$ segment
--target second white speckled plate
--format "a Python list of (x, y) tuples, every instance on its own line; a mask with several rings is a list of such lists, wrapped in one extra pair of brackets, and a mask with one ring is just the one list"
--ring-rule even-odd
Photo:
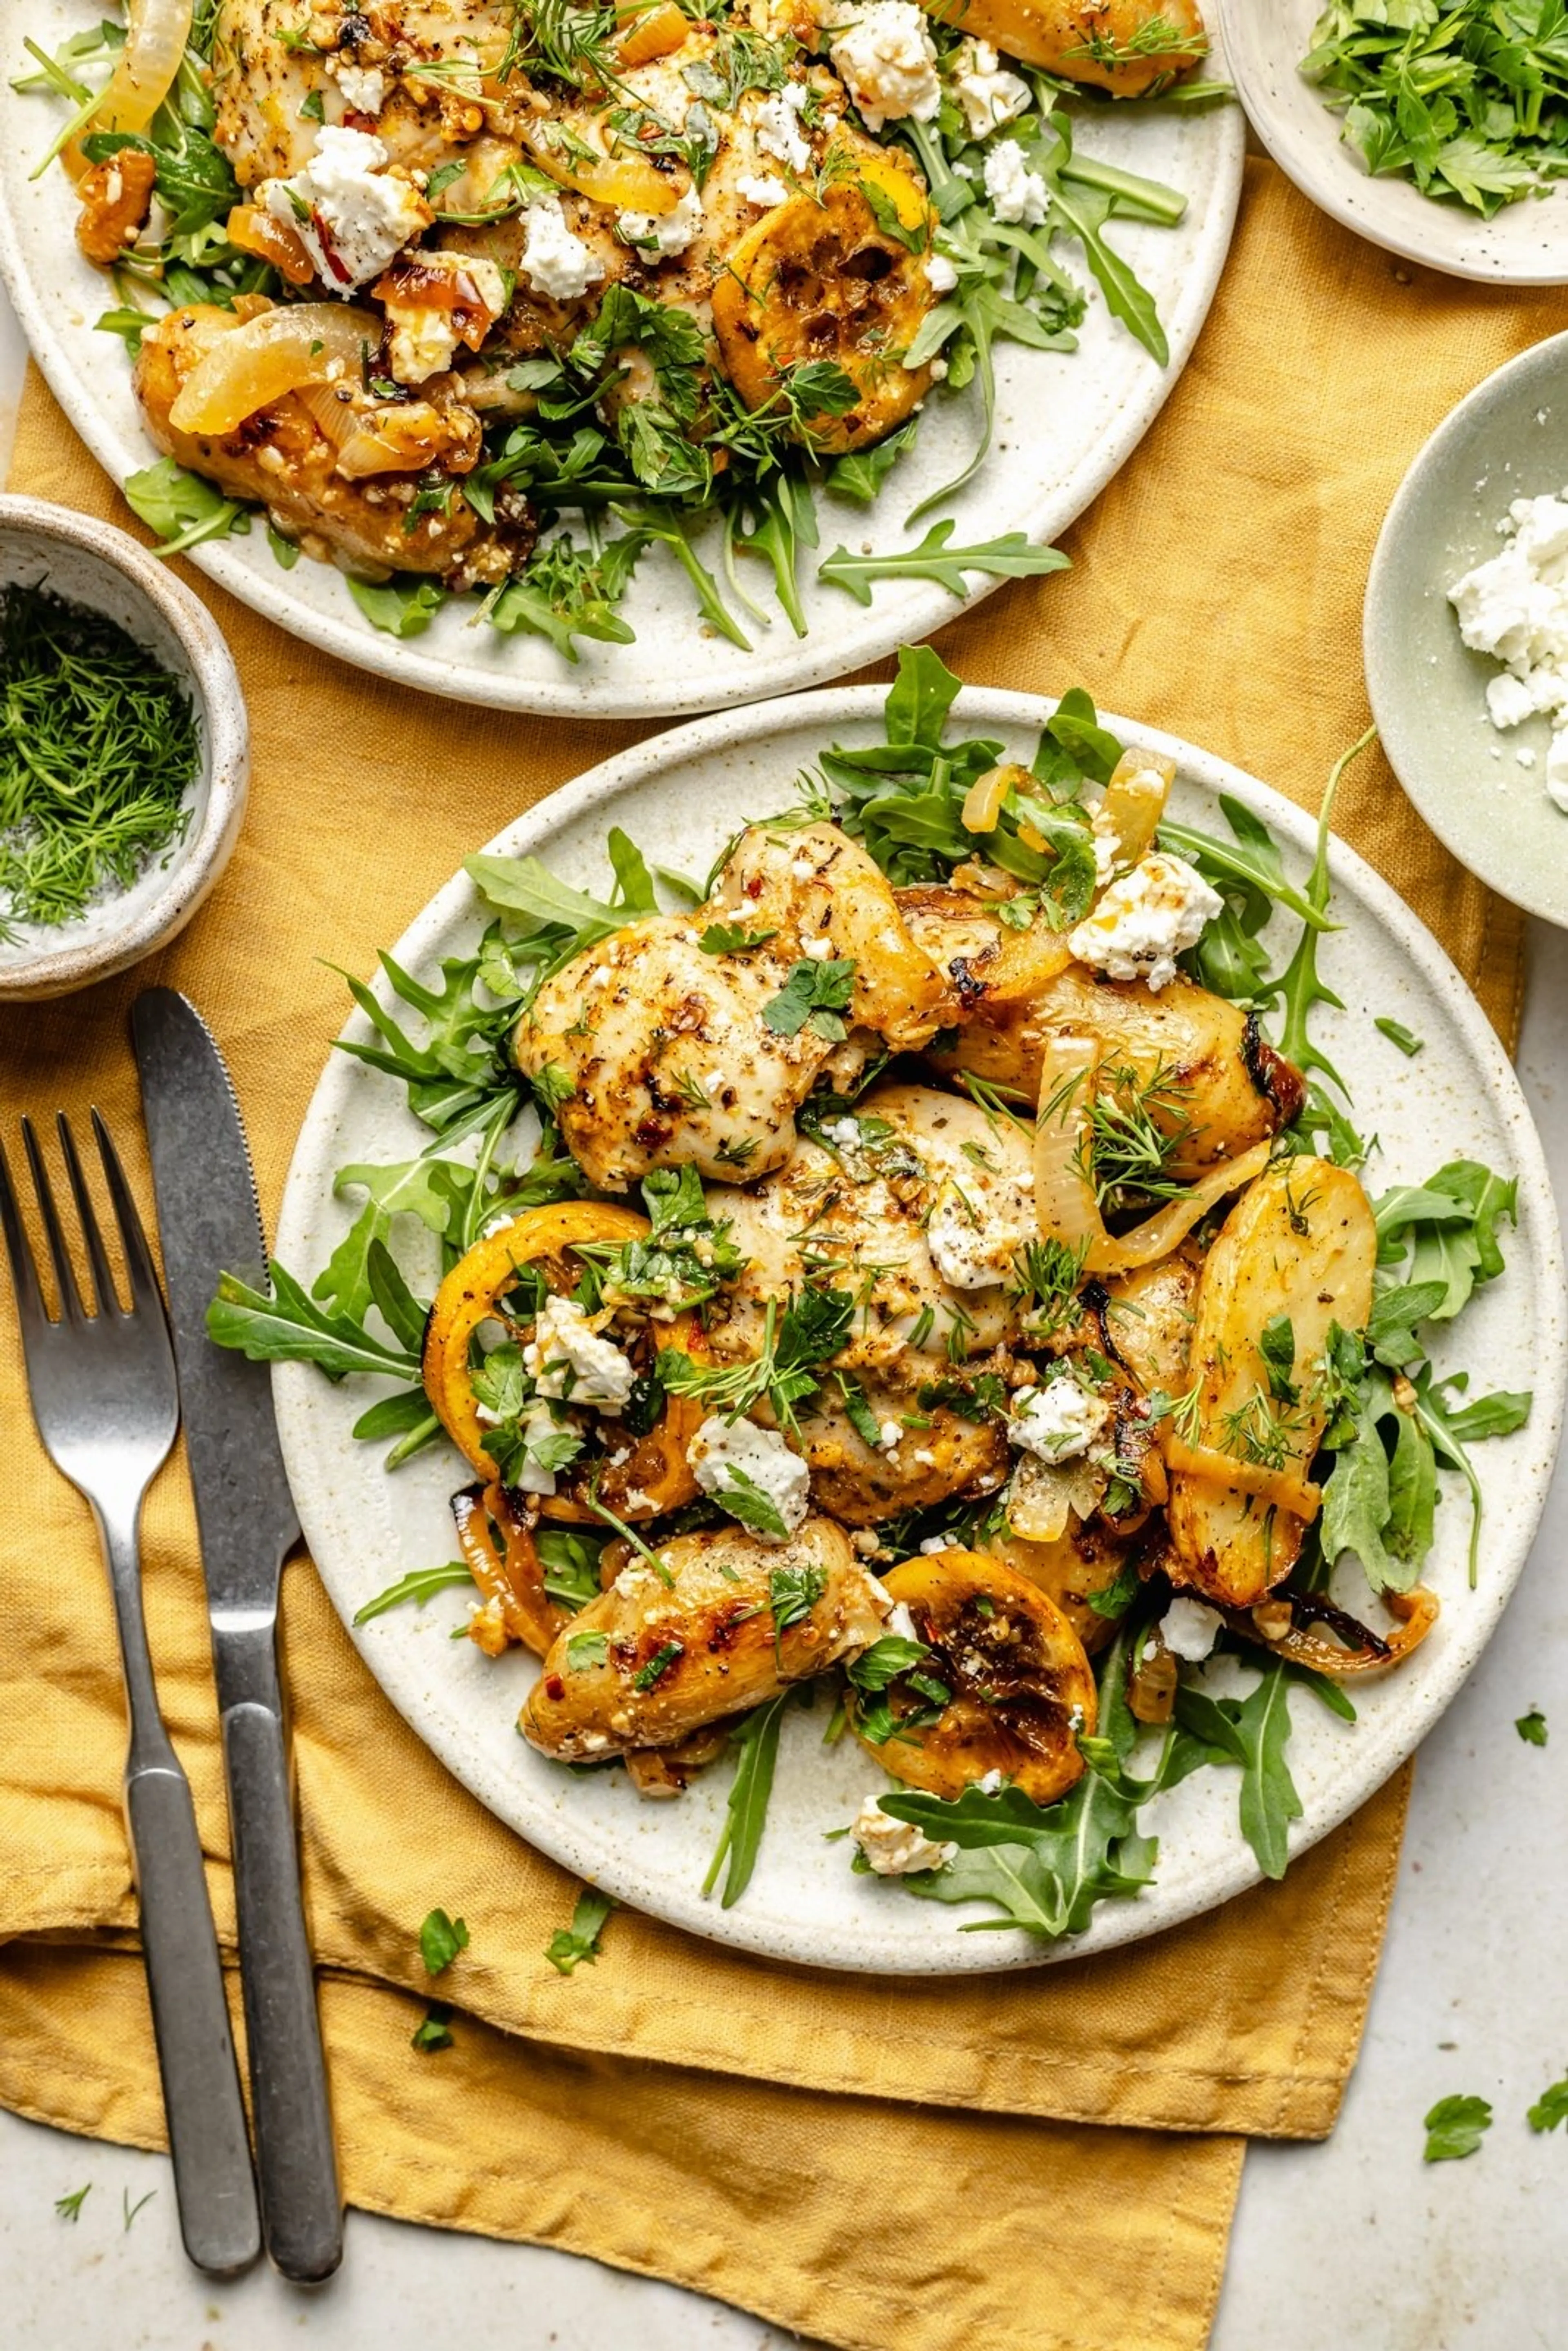
[[(1087, 1934), (1055, 1951), (1015, 1932), (961, 1933), (974, 1911), (924, 1902), (851, 1871), (845, 1845), (823, 1835), (847, 1822), (879, 1774), (852, 1740), (822, 1745), (822, 1711), (789, 1717), (759, 1865), (744, 1900), (727, 1913), (699, 1891), (723, 1815), (729, 1771), (719, 1766), (676, 1803), (645, 1803), (621, 1773), (570, 1775), (526, 1747), (514, 1724), (537, 1662), (515, 1652), (495, 1664), (449, 1635), (465, 1614), (461, 1592), (383, 1614), (352, 1634), (362, 1656), (401, 1713), (455, 1775), (519, 1835), (627, 1903), (695, 1932), (786, 1960), (894, 1974), (998, 1970), (1110, 1948), (1175, 1924), (1244, 1891), (1259, 1875), (1236, 1826), (1236, 1778), (1219, 1770), (1197, 1773), (1145, 1814), (1162, 1844), (1156, 1884), (1135, 1899), (1102, 1904)], [(1407, 1757), (1458, 1690), (1493, 1630), (1530, 1551), (1556, 1451), (1563, 1401), (1565, 1309), (1560, 1235), (1542, 1152), (1522, 1092), (1490, 1027), (1447, 956), (1396, 893), (1337, 841), (1332, 862), (1340, 931), (1327, 937), (1322, 967), (1346, 1008), (1323, 1019), (1320, 1041), (1353, 1085), (1361, 1125), (1381, 1136), (1374, 1188), (1426, 1176), (1445, 1159), (1469, 1155), (1518, 1175), (1520, 1215), (1506, 1274), (1466, 1311), (1453, 1352), (1479, 1389), (1534, 1387), (1534, 1413), (1522, 1432), (1478, 1448), (1487, 1517), (1479, 1589), (1467, 1589), (1468, 1515), (1458, 1486), (1447, 1495), (1427, 1577), (1444, 1599), (1442, 1622), (1407, 1667), (1356, 1694), (1361, 1719), (1348, 1727), (1315, 1705), (1297, 1704), (1291, 1761), (1305, 1809), (1291, 1842), (1298, 1854), (1343, 1820)], [(603, 838), (612, 821), (627, 827), (653, 862), (699, 872), (738, 821), (789, 804), (793, 779), (830, 743), (882, 740), (880, 690), (826, 691), (717, 716), (662, 736), (591, 771), (497, 836), (492, 851), (540, 853), (567, 883), (601, 892), (610, 879)], [(286, 1459), (310, 1549), (343, 1620), (407, 1571), (453, 1555), (448, 1495), (465, 1478), (455, 1454), (429, 1451), (391, 1478), (349, 1431), (368, 1400), (364, 1382), (331, 1386), (307, 1366), (278, 1365), (274, 1383)], [(277, 1254), (297, 1275), (314, 1275), (353, 1213), (331, 1190), (340, 1164), (408, 1158), (427, 1143), (394, 1081), (332, 1054), (308, 1113), (285, 1195)], [(1251, 778), (1179, 740), (1108, 716), (1111, 731), (1168, 752), (1179, 764), (1175, 812), (1223, 832), (1217, 796), (1233, 794), (1269, 823), (1298, 878), (1310, 865), (1314, 828), (1301, 812)], [(393, 950), (416, 975), (472, 948), (485, 920), (473, 887), (461, 875), (443, 888)], [(1052, 705), (1033, 696), (973, 690), (959, 698), (954, 724), (1003, 738), (1026, 759)], [(1392, 1015), (1426, 1040), (1420, 1060), (1408, 1062), (1371, 1025)], [(356, 1013), (344, 1036), (369, 1042), (370, 1028)], [(1289, 921), (1270, 943), (1289, 947)]]

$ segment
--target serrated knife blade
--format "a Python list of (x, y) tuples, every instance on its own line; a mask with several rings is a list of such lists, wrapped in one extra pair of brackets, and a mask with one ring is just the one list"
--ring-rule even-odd
[(342, 2258), (342, 2215), (310, 1951), (300, 1891), (289, 1753), (277, 1656), (277, 1620), (283, 1559), (300, 1531), (278, 1442), (267, 1367), (216, 1345), (206, 1333), (206, 1310), (225, 1271), (267, 1287), (267, 1253), (251, 1162), (235, 1090), (215, 1042), (195, 1008), (179, 993), (154, 987), (137, 998), (131, 1014), (208, 1605), (230, 1811), (239, 1949), (263, 2227), (269, 2255), (287, 2278), (309, 2283), (329, 2276)]

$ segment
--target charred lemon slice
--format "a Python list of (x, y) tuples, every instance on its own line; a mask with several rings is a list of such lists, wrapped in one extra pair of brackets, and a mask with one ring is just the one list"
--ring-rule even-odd
[(1096, 1687), (1082, 1642), (1047, 1593), (999, 1560), (967, 1552), (946, 1552), (904, 1562), (883, 1579), (888, 1598), (906, 1604), (928, 1656), (890, 1684), (882, 1705), (874, 1708), (851, 1686), (852, 1728), (891, 1776), (947, 1800), (996, 1770), (1040, 1804), (1050, 1803), (1077, 1782), (1084, 1768), (1076, 1736), (1096, 1727)]
[(712, 292), (714, 324), (724, 370), (748, 407), (757, 410), (777, 396), (789, 371), (807, 362), (836, 362), (856, 385), (856, 402), (846, 413), (807, 418), (800, 436), (825, 452), (838, 453), (882, 439), (903, 422), (930, 385), (930, 368), (906, 369), (901, 359), (935, 302), (924, 259), (935, 222), (924, 188), (888, 154), (855, 151), (852, 175), (830, 183), (820, 196), (800, 193), (768, 211), (737, 246)]

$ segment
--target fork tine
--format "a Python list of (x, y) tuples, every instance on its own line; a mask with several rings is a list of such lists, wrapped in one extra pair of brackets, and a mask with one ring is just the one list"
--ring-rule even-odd
[(65, 1244), (52, 1188), (30, 1119), (25, 1116), (20, 1120), (23, 1140), (58, 1290), (62, 1321), (79, 1325), (87, 1319)]
[(49, 1321), (30, 1243), (26, 1233), (5, 1151), (0, 1142), (0, 1230), (4, 1236), (25, 1341)]
[(92, 1276), (98, 1314), (107, 1314), (120, 1310), (120, 1300), (104, 1247), (97, 1214), (86, 1184), (75, 1141), (65, 1113), (57, 1113), (57, 1134), (83, 1235), (84, 1244)]
[(161, 1315), (163, 1311), (162, 1293), (137, 1207), (104, 1121), (95, 1105), (90, 1112), (92, 1127), (120, 1231), (130, 1278), (131, 1298), (131, 1313), (155, 1308)]

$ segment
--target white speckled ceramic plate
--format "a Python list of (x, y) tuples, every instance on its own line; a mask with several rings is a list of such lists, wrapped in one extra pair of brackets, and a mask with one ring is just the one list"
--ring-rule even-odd
[[(1479, 1589), (1466, 1589), (1467, 1518), (1457, 1489), (1445, 1497), (1429, 1576), (1445, 1603), (1442, 1622), (1407, 1667), (1357, 1694), (1361, 1721), (1350, 1728), (1311, 1703), (1297, 1703), (1291, 1762), (1306, 1810), (1291, 1840), (1298, 1853), (1345, 1818), (1406, 1758), (1455, 1695), (1495, 1626), (1531, 1544), (1556, 1450), (1563, 1396), (1565, 1308), (1559, 1231), (1542, 1153), (1521, 1092), (1491, 1029), (1450, 962), (1398, 897), (1351, 851), (1335, 843), (1333, 868), (1340, 930), (1326, 940), (1322, 967), (1346, 1008), (1323, 1019), (1320, 1042), (1352, 1081), (1363, 1126), (1382, 1137), (1374, 1186), (1424, 1177), (1445, 1159), (1469, 1154), (1519, 1176), (1520, 1217), (1506, 1278), (1484, 1290), (1461, 1322), (1459, 1350), (1478, 1389), (1534, 1387), (1536, 1405), (1524, 1431), (1477, 1448), (1488, 1512)], [(721, 1766), (673, 1804), (639, 1800), (622, 1772), (575, 1777), (529, 1750), (514, 1727), (537, 1663), (515, 1652), (495, 1664), (449, 1636), (465, 1607), (457, 1590), (376, 1618), (352, 1635), (368, 1666), (413, 1728), (465, 1785), (517, 1834), (631, 1905), (710, 1937), (789, 1960), (890, 1973), (1005, 1970), (1061, 1955), (1012, 1932), (959, 1932), (970, 1911), (926, 1902), (852, 1872), (845, 1845), (823, 1835), (847, 1822), (880, 1774), (851, 1740), (824, 1747), (821, 1712), (789, 1716), (761, 1861), (745, 1899), (727, 1913), (700, 1896), (730, 1776)], [(664, 735), (591, 771), (497, 836), (491, 850), (538, 852), (569, 883), (602, 891), (610, 877), (602, 843), (611, 822), (627, 827), (652, 861), (699, 871), (739, 821), (790, 804), (793, 778), (830, 742), (882, 740), (880, 690), (841, 688), (712, 718)], [(331, 1386), (307, 1366), (278, 1365), (274, 1380), (284, 1451), (308, 1541), (343, 1621), (408, 1570), (454, 1555), (448, 1496), (467, 1476), (455, 1453), (429, 1451), (390, 1478), (349, 1432), (367, 1400), (366, 1383)], [(352, 1209), (332, 1196), (332, 1173), (343, 1163), (409, 1158), (427, 1142), (393, 1081), (333, 1054), (312, 1100), (287, 1186), (277, 1244), (281, 1263), (312, 1277), (345, 1229)], [(1163, 1845), (1155, 1886), (1134, 1900), (1103, 1904), (1071, 1954), (1106, 1949), (1172, 1925), (1243, 1891), (1258, 1874), (1236, 1825), (1236, 1779), (1210, 1770), (1189, 1779), (1145, 1814)], [(1270, 824), (1298, 877), (1310, 864), (1313, 830), (1303, 814), (1252, 778), (1178, 740), (1107, 716), (1112, 731), (1169, 752), (1180, 765), (1175, 812), (1223, 831), (1216, 796), (1232, 793)], [(472, 886), (461, 875), (441, 890), (393, 951), (416, 974), (472, 948), (484, 919)], [(1002, 737), (1026, 759), (1052, 705), (1031, 696), (971, 690), (956, 705), (962, 730)], [(1427, 1041), (1419, 1061), (1408, 1062), (1370, 1024), (1391, 1014)], [(343, 1034), (368, 1042), (371, 1032), (357, 1013)]]
[(1341, 139), (1342, 116), (1327, 108), (1317, 89), (1297, 69), (1312, 46), (1322, 0), (1210, 0), (1223, 31), (1231, 76), (1251, 122), (1277, 163), (1316, 205), (1369, 241), (1414, 262), (1461, 277), (1518, 285), (1550, 285), (1568, 281), (1568, 191), (1560, 183), (1542, 199), (1529, 198), (1506, 206), (1489, 222), (1467, 207), (1429, 199), (1404, 177), (1369, 175), (1359, 154)]
[[(780, 613), (746, 653), (701, 624), (673, 557), (656, 547), (644, 557), (622, 609), (637, 638), (627, 647), (585, 643), (574, 666), (539, 639), (471, 627), (472, 603), (449, 605), (424, 634), (404, 643), (371, 628), (334, 569), (305, 560), (285, 573), (258, 528), (247, 536), (198, 547), (190, 559), (231, 594), (308, 643), (372, 673), (439, 695), (505, 709), (608, 716), (693, 714), (822, 682), (926, 635), (958, 609), (940, 586), (911, 580), (879, 586), (870, 609), (812, 579), (802, 590), (809, 633), (797, 640)], [(1147, 431), (1190, 355), (1219, 278), (1232, 235), (1243, 164), (1244, 126), (1239, 108), (1078, 109), (1083, 150), (1183, 190), (1190, 204), (1177, 229), (1119, 221), (1114, 243), (1155, 297), (1170, 343), (1170, 365), (1160, 369), (1093, 296), (1076, 354), (998, 346), (996, 444), (977, 479), (940, 512), (956, 517), (956, 544), (977, 543), (1021, 527), (1037, 544), (1056, 539), (1111, 480)], [(6, 0), (0, 11), (0, 264), (33, 350), (56, 395), (99, 463), (119, 481), (152, 460), (120, 343), (93, 327), (114, 298), (107, 279), (82, 258), (73, 237), (74, 204), (58, 171), (29, 176), (59, 125), (59, 110), (10, 89), (10, 77), (27, 67), (24, 37), (52, 52), (64, 37), (103, 16), (102, 0)], [(870, 510), (824, 496), (820, 517), (824, 554), (841, 542), (886, 552), (918, 543), (936, 514), (906, 531), (904, 517), (965, 464), (979, 413), (969, 397), (929, 402), (918, 444)], [(975, 580), (975, 597), (999, 583)]]

